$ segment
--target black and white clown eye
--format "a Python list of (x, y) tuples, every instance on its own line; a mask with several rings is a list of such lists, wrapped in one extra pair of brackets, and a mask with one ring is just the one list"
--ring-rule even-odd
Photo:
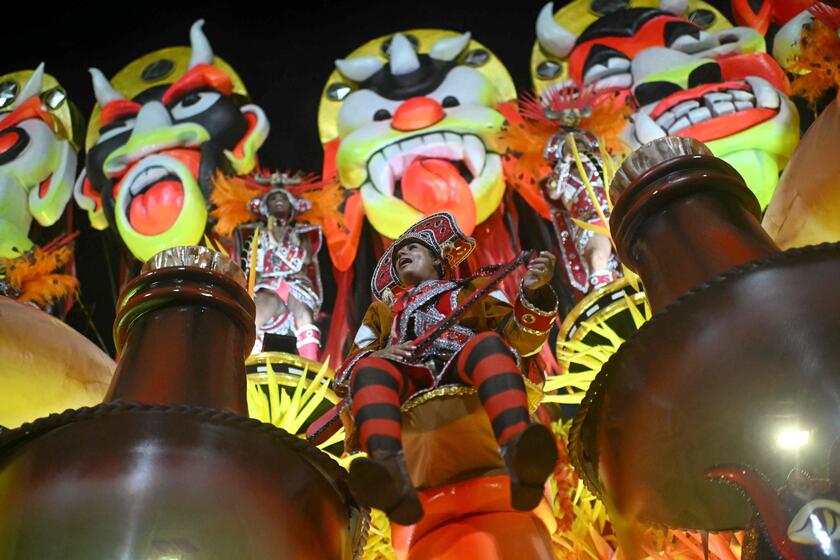
[(201, 91), (197, 92), (192, 92), (188, 93), (179, 99), (169, 110), (174, 120), (182, 120), (190, 118), (202, 113), (208, 109), (221, 97), (220, 93), (213, 91)]
[(103, 127), (100, 131), (100, 135), (96, 144), (104, 142), (121, 134), (129, 132), (134, 128), (136, 119), (132, 117), (128, 119), (111, 123)]
[(385, 109), (378, 109), (373, 116), (373, 121), (383, 121), (391, 119), (392, 117), (391, 113)]
[(460, 102), (457, 97), (451, 95), (447, 95), (449, 96), (444, 97), (441, 103), (442, 107), (447, 108), (451, 108), (459, 106)]

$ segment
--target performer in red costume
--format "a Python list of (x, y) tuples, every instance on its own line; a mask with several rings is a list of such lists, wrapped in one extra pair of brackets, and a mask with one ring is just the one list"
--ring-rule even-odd
[[(369, 308), (342, 369), (338, 373), (338, 383), (349, 389), (350, 407), (362, 448), (370, 456), (353, 461), (350, 471), (350, 484), (356, 498), (364, 505), (384, 510), (394, 522), (405, 525), (416, 523), (424, 513), (407, 472), (401, 444), (401, 404), (420, 393), (445, 385), (474, 386), (489, 418), (511, 480), (511, 500), (513, 507), (522, 510), (534, 509), (542, 498), (544, 482), (555, 466), (557, 454), (553, 436), (545, 426), (530, 423), (524, 378), (534, 367), (533, 360), (543, 344), (556, 315), (557, 298), (549, 284), (554, 272), (555, 257), (546, 251), (531, 259), (516, 303), (511, 305), (500, 290), (492, 291), (471, 305), (461, 305), (488, 282), (483, 276), (454, 280), (456, 268), (473, 250), (476, 242), (462, 233), (450, 213), (436, 213), (420, 221), (396, 240), (380, 259), (371, 286), (376, 300)], [(454, 313), (459, 321), (431, 339), (425, 348), (414, 343)]]
[(287, 334), (292, 331), (296, 337), (299, 355), (317, 361), (320, 347), (320, 332), (314, 322), (322, 302), (322, 291), (317, 259), (317, 253), (321, 244), (321, 229), (318, 225), (297, 222), (298, 215), (310, 209), (310, 203), (303, 198), (295, 196), (286, 189), (276, 187), (260, 197), (255, 197), (250, 204), (251, 211), (266, 220), (267, 224), (258, 241), (256, 282), (254, 295), (259, 346), (265, 333)]

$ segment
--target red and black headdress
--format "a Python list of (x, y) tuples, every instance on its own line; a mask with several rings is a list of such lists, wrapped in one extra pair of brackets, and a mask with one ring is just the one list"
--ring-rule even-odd
[(421, 220), (411, 227), (390, 245), (380, 259), (375, 269), (371, 284), (372, 295), (382, 302), (390, 299), (389, 295), (394, 287), (399, 286), (399, 277), (395, 267), (393, 255), (396, 250), (410, 240), (416, 240), (427, 246), (443, 259), (445, 276), (452, 275), (459, 264), (469, 256), (475, 247), (475, 240), (465, 235), (459, 228), (454, 218), (451, 214), (443, 212), (431, 215)]

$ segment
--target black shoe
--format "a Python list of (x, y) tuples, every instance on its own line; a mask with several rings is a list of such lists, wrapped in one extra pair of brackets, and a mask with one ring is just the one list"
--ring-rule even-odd
[(374, 453), (371, 458), (358, 458), (351, 463), (349, 474), (350, 489), (356, 499), (361, 505), (379, 509), (385, 512), (391, 521), (401, 525), (413, 525), (423, 517), (424, 511), (409, 476), (402, 451), (392, 452)]
[(544, 495), (544, 485), (546, 480), (555, 468), (558, 458), (555, 438), (548, 428), (540, 424), (531, 424), (524, 431), (511, 438), (500, 450), (503, 459), (511, 480), (511, 504), (516, 510), (529, 511), (537, 507)]

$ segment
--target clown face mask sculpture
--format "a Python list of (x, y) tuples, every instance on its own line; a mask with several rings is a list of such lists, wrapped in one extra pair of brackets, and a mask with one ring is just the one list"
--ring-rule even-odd
[[(554, 83), (562, 83), (567, 76), (599, 91), (621, 90), (636, 109), (624, 133), (624, 140), (634, 149), (657, 138), (669, 135), (695, 138), (706, 143), (713, 153), (737, 168), (764, 207), (768, 203), (782, 168), (799, 140), (798, 113), (786, 94), (789, 88), (784, 72), (765, 51), (764, 38), (755, 30), (745, 27), (729, 27), (724, 18), (704, 2), (636, 0), (597, 18), (590, 11), (586, 17), (575, 20), (573, 16), (591, 4), (578, 0), (552, 16), (551, 3), (544, 8), (537, 20), (538, 44), (531, 62), (538, 88), (555, 87), (542, 78), (555, 70)], [(579, 35), (563, 26), (575, 21), (581, 26)]]
[(203, 239), (207, 222), (207, 202), (217, 170), (229, 174), (246, 174), (256, 167), (256, 151), (266, 139), (269, 126), (263, 111), (255, 105), (245, 104), (247, 93), (238, 76), (225, 62), (213, 55), (210, 45), (202, 30), (203, 21), (199, 20), (190, 29), (191, 48), (176, 47), (156, 51), (129, 64), (109, 82), (97, 69), (91, 69), (97, 104), (88, 128), (86, 168), (76, 183), (75, 196), (78, 204), (88, 211), (92, 224), (99, 229), (114, 225), (123, 243), (137, 259), (144, 260), (167, 247), (197, 244)]
[(50, 226), (60, 218), (72, 194), (77, 162), (77, 149), (81, 134), (80, 118), (76, 109), (69, 101), (64, 90), (53, 77), (44, 73), (43, 63), (33, 71), (23, 71), (0, 76), (0, 258), (13, 258), (32, 248), (33, 243), (28, 236), (33, 217), (41, 226)]
[(379, 233), (393, 240), (424, 216), (443, 211), (451, 212), (467, 235), (498, 208), (506, 187), (496, 140), (504, 120), (496, 105), (516, 96), (510, 78), (504, 68), (488, 50), (465, 34), (436, 30), (415, 30), (373, 40), (344, 59), (336, 61), (337, 71), (330, 77), (322, 99), (319, 117), (321, 137), (326, 149), (325, 177), (334, 169), (343, 188), (359, 192), (364, 214)]

